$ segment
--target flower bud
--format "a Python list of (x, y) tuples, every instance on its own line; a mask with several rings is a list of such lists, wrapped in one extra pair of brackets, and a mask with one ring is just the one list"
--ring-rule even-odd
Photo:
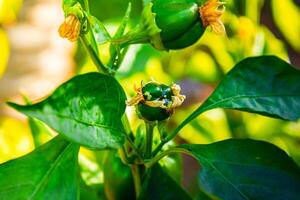
[(66, 16), (65, 20), (60, 26), (58, 31), (60, 36), (63, 38), (66, 38), (73, 42), (77, 40), (82, 32), (86, 31), (86, 22), (83, 10), (81, 6), (81, 4), (76, 1), (70, 0), (64, 0), (63, 7)]
[(67, 16), (67, 17), (63, 23), (59, 28), (59, 33), (62, 38), (66, 38), (73, 42), (77, 40), (80, 34), (80, 29), (81, 25), (79, 19), (75, 16), (71, 14), (72, 15)]
[(147, 121), (161, 121), (165, 120), (170, 117), (173, 113), (175, 108), (179, 107), (183, 102), (185, 100), (185, 96), (180, 94), (181, 89), (179, 85), (174, 84), (170, 86), (165, 86), (167, 85), (157, 83), (157, 82), (152, 81), (144, 85), (143, 82), (140, 88), (136, 88), (137, 95), (127, 102), (127, 105), (132, 106), (136, 106), (138, 116), (143, 119)]

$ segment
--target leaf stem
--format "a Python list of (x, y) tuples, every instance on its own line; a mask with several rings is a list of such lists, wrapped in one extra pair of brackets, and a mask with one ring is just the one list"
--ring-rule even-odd
[(93, 62), (96, 66), (100, 73), (101, 72), (105, 74), (110, 74), (111, 76), (111, 73), (107, 67), (103, 64), (93, 48), (90, 43), (89, 43), (87, 38), (86, 35), (84, 35), (80, 37), (80, 39), (85, 48)]
[(150, 168), (154, 165), (160, 160), (164, 157), (171, 154), (178, 153), (182, 153), (188, 155), (193, 156), (190, 151), (187, 150), (183, 148), (177, 147), (173, 148), (172, 148), (165, 151), (155, 157), (149, 161), (150, 162), (145, 163), (146, 168)]
[(151, 155), (154, 156), (162, 149), (164, 145), (173, 139), (178, 134), (180, 130), (186, 126), (187, 124), (193, 120), (198, 116), (204, 112), (210, 109), (211, 108), (206, 106), (206, 102), (204, 102), (200, 107), (200, 108), (196, 110), (181, 123), (175, 130), (164, 139), (161, 142), (156, 148)]

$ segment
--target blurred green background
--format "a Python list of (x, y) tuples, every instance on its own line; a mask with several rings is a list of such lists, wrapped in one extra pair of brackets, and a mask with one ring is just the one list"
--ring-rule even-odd
[[(226, 73), (238, 62), (249, 56), (270, 55), (276, 55), (290, 62), (295, 66), (300, 67), (300, 0), (226, 0), (226, 12), (222, 18), (226, 28), (227, 33), (226, 37), (216, 35), (208, 30), (198, 43), (189, 48), (179, 51), (159, 52), (148, 45), (136, 45), (131, 47), (117, 76), (129, 96), (134, 95), (133, 84), (139, 84), (141, 80), (148, 81), (152, 78), (166, 84), (176, 83), (181, 85), (183, 92), (187, 97), (185, 104), (178, 110), (171, 119), (168, 128), (172, 129), (191, 113), (213, 90)], [(0, 163), (25, 154), (33, 150), (35, 146), (48, 140), (54, 133), (39, 122), (29, 120), (4, 105), (6, 101), (24, 102), (22, 95), (27, 97), (34, 102), (45, 96), (61, 83), (76, 74), (97, 70), (84, 52), (80, 44), (70, 43), (60, 38), (56, 31), (63, 18), (60, 0), (0, 0)], [(176, 139), (176, 143), (209, 143), (233, 137), (238, 138), (251, 138), (272, 142), (286, 151), (300, 166), (300, 122), (287, 122), (247, 113), (217, 109), (206, 113), (184, 128)], [(91, 13), (102, 20), (110, 32), (114, 32), (126, 9), (129, 0), (90, 0)], [(103, 180), (101, 165), (105, 153), (95, 153), (83, 148), (79, 158), (82, 169), (82, 175), (87, 184), (100, 184)], [(146, 0), (132, 0), (133, 11), (131, 17), (131, 27), (138, 23), (139, 17)], [(193, 192), (195, 184), (191, 170), (185, 170), (184, 184), (189, 191)], [(143, 122), (137, 118), (133, 109), (127, 108), (134, 131)], [(101, 57), (104, 61), (108, 59), (108, 45), (101, 45)], [(198, 168), (191, 159), (184, 157), (185, 166), (192, 166)], [(32, 137), (31, 130), (38, 135), (38, 141)]]

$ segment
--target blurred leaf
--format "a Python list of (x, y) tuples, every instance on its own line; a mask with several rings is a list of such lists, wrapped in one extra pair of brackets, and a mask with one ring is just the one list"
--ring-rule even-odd
[(165, 157), (159, 161), (159, 163), (161, 167), (176, 183), (180, 184), (182, 180), (183, 169), (182, 168), (182, 159), (181, 155), (177, 154), (173, 154)]
[[(22, 5), (23, 0), (0, 0), (0, 24), (10, 24), (16, 21), (17, 17), (17, 16)], [(1, 41), (0, 43), (2, 44)]]
[[(2, 75), (3, 74), (7, 65), (7, 60), (8, 62), (10, 48), (9, 47), (9, 42), (6, 34), (3, 29), (0, 28), (0, 42), (1, 46), (0, 55), (0, 79)], [(1, 14), (1, 10), (0, 12)]]
[(108, 199), (112, 199), (119, 200), (124, 199), (126, 200), (135, 199), (135, 195), (134, 184), (132, 175), (131, 170), (129, 166), (124, 164), (120, 158), (117, 153), (117, 151), (109, 151), (108, 154), (104, 163), (103, 169), (104, 175), (104, 185), (105, 193)]
[(263, 115), (288, 120), (297, 120), (300, 116), (300, 71), (294, 68), (289, 64), (279, 58), (272, 56), (264, 56), (260, 57), (255, 57), (246, 59), (237, 64), (225, 77), (211, 96), (175, 130), (177, 132), (188, 123), (201, 114), (206, 111), (216, 108), (234, 109)]
[(105, 197), (103, 184), (94, 185), (90, 186), (85, 183), (84, 180), (81, 179), (80, 182), (80, 200), (106, 200), (106, 197)]
[(300, 53), (300, 8), (295, 5), (292, 0), (272, 0), (272, 3), (273, 17), (277, 26), (292, 47)]
[(162, 54), (160, 53), (162, 52), (157, 51), (149, 45), (137, 45), (134, 47), (130, 48), (130, 49), (125, 58), (123, 63), (122, 64), (121, 69), (117, 74), (119, 78), (127, 78), (139, 72), (145, 72), (146, 65), (150, 58), (157, 57)]
[(36, 118), (44, 122), (59, 133), (64, 135), (70, 140), (87, 147), (94, 149), (119, 148), (124, 142), (124, 129), (121, 122), (121, 118), (125, 111), (125, 102), (126, 98), (123, 90), (119, 83), (114, 78), (98, 73), (91, 73), (77, 76), (60, 86), (50, 97), (39, 103), (28, 106), (23, 106), (11, 103), (9, 105), (30, 117)]
[(300, 181), (300, 169), (290, 157), (283, 151), (277, 147), (269, 143), (247, 139), (243, 140), (231, 139), (207, 145), (183, 145), (181, 146), (191, 152), (200, 163), (202, 167), (200, 173), (200, 184), (206, 191), (215, 195), (225, 200), (244, 199), (284, 200), (283, 199), (295, 200), (299, 199)]
[(259, 23), (260, 17), (261, 12), (260, 12), (262, 7), (264, 3), (264, 0), (246, 0), (245, 7), (246, 12), (246, 16), (250, 18), (253, 22), (258, 23)]
[(143, 3), (144, 8), (147, 4), (151, 2), (151, 0), (142, 0), (143, 2)]
[(133, 18), (140, 18), (143, 6), (141, 0), (112, 0), (106, 1), (92, 0), (94, 1), (90, 1), (90, 5), (91, 13), (101, 21), (106, 20), (110, 20), (118, 18), (122, 18), (123, 15), (129, 2), (133, 3), (132, 4), (132, 14)]
[(14, 118), (8, 117), (0, 117), (0, 163), (2, 163), (15, 158), (22, 156), (27, 153), (31, 152), (34, 148), (34, 143), (33, 145), (32, 137), (28, 124), (23, 121)]
[(197, 196), (196, 196), (195, 200), (219, 200), (219, 198), (213, 197), (202, 191), (201, 190)]
[[(0, 166), (0, 193), (1, 199), (9, 199), (13, 200), (20, 199), (77, 199), (78, 195), (78, 166), (77, 162), (78, 146), (64, 140), (60, 137), (57, 137), (29, 154), (20, 158), (5, 163)], [(63, 184), (59, 180), (63, 180)]]
[(140, 197), (137, 199), (144, 200), (156, 200), (160, 199), (167, 200), (172, 200), (177, 199), (184, 200), (191, 199), (188, 195), (167, 173), (166, 174), (163, 170), (159, 165), (156, 165), (150, 169), (150, 171), (147, 176), (145, 182), (144, 180), (142, 191)]

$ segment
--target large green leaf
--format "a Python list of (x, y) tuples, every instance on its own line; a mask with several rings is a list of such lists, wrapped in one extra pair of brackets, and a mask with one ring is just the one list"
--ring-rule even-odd
[(176, 132), (177, 132), (188, 123), (205, 111), (217, 108), (233, 109), (256, 113), (267, 116), (289, 120), (297, 120), (300, 116), (300, 71), (294, 68), (289, 64), (279, 58), (272, 56), (262, 56), (260, 57), (247, 58), (239, 63), (229, 72), (209, 98), (190, 116), (177, 128)]
[(189, 200), (191, 199), (187, 193), (165, 172), (164, 172), (162, 168), (157, 164), (150, 169), (151, 170), (148, 174), (145, 181), (144, 180), (142, 191), (139, 200), (156, 200), (160, 199), (167, 200), (174, 200), (178, 199), (183, 200)]
[(39, 119), (61, 134), (72, 141), (93, 149), (118, 148), (123, 144), (125, 135), (123, 126), (121, 122), (121, 118), (125, 111), (125, 101), (126, 99), (125, 94), (119, 83), (114, 78), (98, 73), (88, 73), (90, 74), (80, 75), (70, 80), (59, 87), (52, 95), (42, 102), (33, 105), (25, 106), (21, 106), (16, 104), (10, 103), (10, 106), (31, 117)]
[(241, 140), (233, 139), (223, 141), (207, 145), (183, 145), (181, 146), (191, 152), (201, 164), (200, 179), (201, 186), (208, 192), (225, 200), (255, 199), (272, 200), (296, 200), (300, 199), (300, 169), (290, 157), (283, 151), (270, 143), (246, 139)]
[(58, 199), (71, 200), (78, 199), (78, 168), (77, 157), (79, 148), (78, 146), (59, 137), (57, 137), (29, 154), (20, 158), (10, 161), (0, 165), (0, 199), (18, 200), (23, 199), (32, 199), (36, 200), (51, 199)]

